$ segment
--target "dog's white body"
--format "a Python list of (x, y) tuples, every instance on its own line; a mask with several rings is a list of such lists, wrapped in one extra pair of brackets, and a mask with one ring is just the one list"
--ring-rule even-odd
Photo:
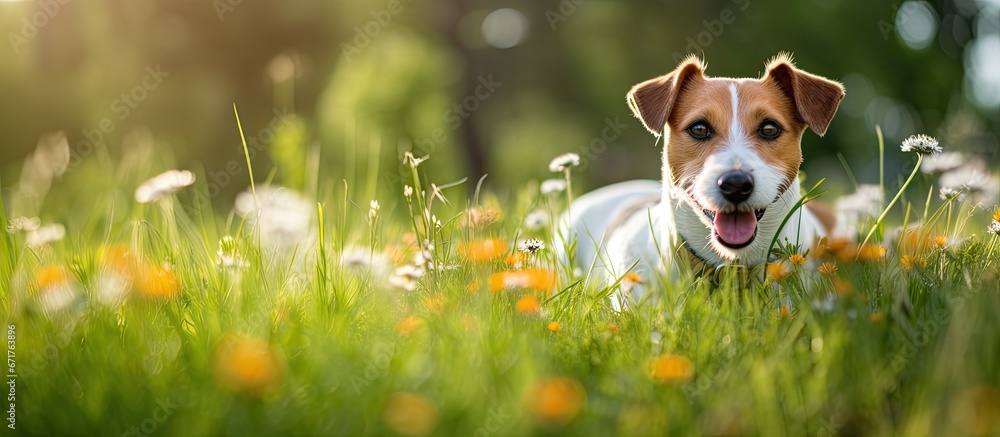
[[(671, 74), (637, 85), (629, 95), (629, 104), (651, 132), (667, 132), (662, 182), (645, 180), (624, 182), (602, 188), (576, 199), (563, 219), (561, 235), (577, 240), (576, 260), (583, 269), (591, 268), (606, 283), (612, 283), (633, 269), (645, 281), (655, 270), (676, 278), (679, 266), (697, 259), (712, 267), (728, 264), (755, 266), (767, 261), (767, 249), (784, 219), (801, 198), (798, 176), (801, 134), (807, 125), (822, 136), (844, 92), (840, 85), (795, 69), (786, 56), (773, 61), (767, 76), (761, 79), (708, 79), (702, 76), (703, 64), (690, 57)], [(777, 238), (807, 249), (830, 228), (810, 208), (800, 208), (791, 216)], [(723, 180), (735, 171), (750, 179), (749, 191), (736, 197), (731, 190), (723, 195)], [(643, 297), (642, 286), (622, 287), (613, 300), (616, 310)], [(766, 102), (745, 100), (767, 97)], [(756, 137), (754, 126), (760, 126)], [(781, 96), (768, 96), (777, 91)]]

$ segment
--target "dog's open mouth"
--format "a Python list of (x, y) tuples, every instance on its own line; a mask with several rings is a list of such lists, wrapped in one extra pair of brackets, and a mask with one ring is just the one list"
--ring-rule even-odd
[(725, 212), (703, 209), (703, 213), (713, 222), (713, 234), (718, 242), (725, 246), (733, 249), (737, 249), (745, 247), (752, 243), (756, 236), (757, 230), (757, 223), (763, 216), (767, 209), (761, 209), (753, 211), (747, 211), (743, 212), (739, 211)]

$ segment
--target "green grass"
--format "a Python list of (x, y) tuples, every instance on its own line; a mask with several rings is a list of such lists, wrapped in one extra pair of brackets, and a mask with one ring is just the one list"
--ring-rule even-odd
[[(966, 241), (919, 251), (927, 266), (901, 269), (902, 245), (887, 243), (887, 256), (868, 261), (830, 258), (839, 268), (834, 275), (821, 275), (814, 264), (788, 264), (789, 274), (779, 281), (741, 283), (686, 276), (672, 283), (642, 277), (655, 297), (627, 312), (615, 313), (597, 281), (558, 268), (551, 246), (525, 263), (559, 272), (557, 284), (549, 294), (519, 289), (489, 291), (491, 274), (513, 269), (501, 260), (471, 263), (464, 244), (488, 238), (551, 240), (552, 230), (524, 230), (521, 219), (536, 207), (557, 215), (566, 202), (541, 196), (531, 184), (506, 197), (480, 193), (466, 201), (463, 185), (451, 187), (415, 169), (404, 177), (418, 190), (404, 198), (402, 187), (378, 197), (381, 206), (373, 218), (368, 201), (347, 183), (318, 179), (319, 199), (310, 199), (308, 236), (276, 251), (255, 228), (253, 212), (246, 221), (225, 207), (189, 209), (205, 180), (151, 205), (137, 205), (129, 194), (146, 175), (120, 181), (123, 169), (101, 167), (108, 190), (83, 191), (76, 205), (48, 218), (67, 225), (67, 238), (43, 248), (26, 248), (23, 233), (0, 232), (0, 282), (8, 324), (15, 327), (16, 430), (25, 435), (616, 435), (708, 434), (792, 435), (950, 435), (1000, 431), (1000, 298), (997, 240), (976, 224), (987, 214), (968, 205), (946, 205), (928, 214), (939, 218), (927, 235), (970, 236)], [(395, 266), (383, 266), (378, 253), (413, 241), (443, 268), (426, 272), (410, 293), (386, 283)], [(41, 297), (55, 280), (40, 276), (48, 266), (65, 266), (74, 301), (60, 310), (47, 310)], [(651, 361), (666, 354), (693, 363), (693, 376), (662, 380), (651, 377)], [(126, 299), (120, 305), (101, 301), (110, 271), (131, 279)], [(503, 211), (500, 223), (466, 226), (470, 201)], [(341, 257), (351, 246), (372, 247), (376, 253), (353, 269), (342, 265)], [(539, 296), (540, 313), (519, 313), (517, 302), (524, 296)], [(246, 264), (229, 268), (216, 264), (220, 247)], [(173, 289), (169, 276), (177, 276), (176, 295), (148, 297), (150, 288)], [(923, 214), (923, 198), (915, 205), (903, 199), (906, 208)], [(259, 182), (253, 194), (255, 204), (265, 195)], [(9, 225), (0, 207), (0, 226)]]

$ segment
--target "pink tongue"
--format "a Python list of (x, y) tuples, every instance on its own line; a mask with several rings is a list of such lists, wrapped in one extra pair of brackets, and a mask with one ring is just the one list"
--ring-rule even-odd
[(740, 245), (748, 243), (753, 237), (756, 229), (757, 221), (755, 214), (752, 212), (735, 212), (729, 213), (717, 212), (715, 218), (714, 224), (716, 233), (721, 240), (731, 245)]

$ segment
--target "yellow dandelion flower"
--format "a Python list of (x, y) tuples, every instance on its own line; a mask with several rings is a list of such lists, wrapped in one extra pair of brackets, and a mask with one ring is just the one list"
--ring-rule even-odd
[(398, 322), (396, 329), (398, 333), (405, 334), (411, 334), (421, 329), (424, 325), (424, 321), (417, 317), (413, 316), (409, 316), (404, 318)]
[(254, 338), (235, 336), (229, 336), (222, 341), (217, 348), (214, 357), (214, 369), (217, 380), (225, 387), (232, 391), (254, 397), (260, 397), (271, 393), (280, 386), (284, 378), (284, 372), (280, 350), (263, 340)]
[(560, 324), (556, 321), (552, 321), (547, 325), (547, 329), (552, 332), (558, 332), (561, 328)]
[(819, 266), (818, 269), (819, 272), (824, 275), (831, 275), (837, 272), (839, 268), (834, 264), (829, 262), (825, 262)]
[(767, 265), (766, 270), (767, 276), (772, 280), (777, 282), (781, 280), (786, 277), (789, 273), (788, 267), (785, 262), (781, 261), (772, 262)]
[(671, 383), (685, 382), (689, 380), (693, 377), (695, 369), (691, 360), (683, 356), (667, 354), (658, 357), (652, 360), (649, 367), (650, 374), (652, 378), (662, 382)]
[(526, 314), (531, 314), (539, 312), (541, 308), (541, 305), (539, 301), (535, 296), (529, 295), (525, 295), (519, 299), (516, 303), (516, 308), (518, 312)]
[(176, 296), (179, 292), (179, 281), (173, 270), (167, 266), (156, 265), (152, 263), (148, 263), (139, 267), (135, 276), (137, 288), (146, 295), (153, 298), (168, 298)]
[(459, 253), (471, 262), (478, 263), (483, 263), (491, 261), (500, 257), (507, 253), (507, 244), (505, 240), (497, 238), (488, 239), (469, 242), (459, 247)]
[(794, 254), (789, 257), (789, 261), (797, 265), (802, 265), (806, 261), (805, 257), (799, 254)]
[(544, 380), (536, 383), (528, 393), (527, 399), (527, 409), (537, 423), (544, 425), (564, 425), (570, 422), (582, 411), (586, 401), (586, 393), (582, 385), (574, 379), (566, 377), (561, 377)]
[(410, 437), (422, 437), (431, 434), (437, 426), (439, 421), (439, 412), (437, 406), (428, 398), (418, 394), (407, 392), (395, 392), (388, 397), (383, 408), (382, 417), (386, 427), (399, 434)]

